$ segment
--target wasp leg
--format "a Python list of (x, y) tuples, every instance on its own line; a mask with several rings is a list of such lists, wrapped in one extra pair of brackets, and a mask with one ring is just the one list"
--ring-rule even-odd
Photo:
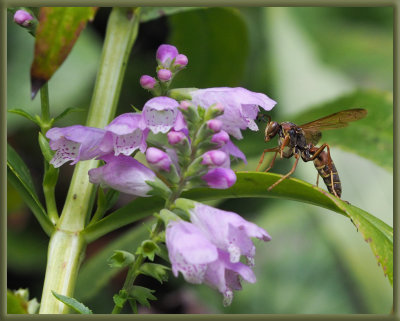
[(270, 170), (272, 167), (276, 158), (277, 154), (279, 151), (279, 147), (274, 147), (276, 148), (266, 149), (264, 150), (261, 157), (257, 167), (256, 170), (257, 172), (259, 169), (259, 168), (264, 160), (265, 154), (265, 153), (270, 152), (275, 152), (274, 158), (273, 159), (270, 165), (266, 171)]
[(289, 177), (294, 172), (296, 168), (300, 157), (299, 154), (295, 154), (295, 158), (296, 158), (295, 162), (292, 168), (287, 174), (283, 176), (276, 182), (268, 188), (268, 191), (272, 191), (271, 190), (285, 179)]
[(320, 176), (318, 172), (317, 175), (316, 187), (318, 187), (319, 181), (319, 176)]
[(286, 136), (285, 137), (280, 147), (280, 158), (283, 158), (283, 151), (285, 146), (288, 145), (290, 138), (288, 135)]

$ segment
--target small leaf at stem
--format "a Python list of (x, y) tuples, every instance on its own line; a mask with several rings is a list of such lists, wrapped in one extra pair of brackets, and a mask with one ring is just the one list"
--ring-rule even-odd
[(151, 294), (156, 290), (152, 290), (145, 287), (137, 286), (133, 286), (131, 292), (130, 290), (129, 297), (132, 299), (134, 299), (142, 305), (147, 307), (151, 307), (150, 306), (149, 300), (157, 300), (157, 298), (153, 295)]
[(162, 285), (163, 281), (168, 281), (168, 273), (167, 271), (171, 269), (161, 264), (149, 263), (144, 263), (140, 268), (141, 273), (154, 278), (160, 282)]
[(82, 108), (78, 108), (70, 107), (66, 109), (56, 117), (54, 118), (54, 122), (60, 120), (69, 114), (75, 112), (82, 112), (86, 110)]
[(8, 112), (16, 114), (26, 118), (27, 119), (33, 122), (39, 126), (40, 126), (40, 121), (32, 115), (24, 110), (22, 109), (9, 109)]
[(128, 298), (128, 294), (126, 290), (120, 290), (118, 294), (116, 294), (113, 296), (113, 300), (116, 306), (120, 308), (124, 308), (123, 307), (125, 303)]
[(58, 300), (62, 302), (75, 311), (81, 314), (93, 314), (93, 313), (90, 309), (80, 302), (78, 301), (74, 298), (70, 298), (70, 297), (59, 294), (53, 291), (52, 292), (52, 293)]
[(109, 262), (109, 266), (115, 268), (121, 268), (129, 265), (135, 261), (135, 256), (131, 253), (126, 251), (120, 250), (114, 250), (114, 252), (112, 256), (107, 260)]

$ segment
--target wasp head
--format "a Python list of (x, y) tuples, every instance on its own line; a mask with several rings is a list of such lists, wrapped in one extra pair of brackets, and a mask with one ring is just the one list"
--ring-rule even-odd
[(271, 121), (271, 119), (268, 115), (269, 120), (266, 127), (265, 132), (265, 142), (267, 142), (274, 137), (275, 137), (278, 132), (279, 128), (279, 123), (274, 121)]

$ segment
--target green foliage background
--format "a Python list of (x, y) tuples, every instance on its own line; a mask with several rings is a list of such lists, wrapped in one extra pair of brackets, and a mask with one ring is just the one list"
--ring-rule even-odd
[[(271, 114), (276, 121), (291, 120), (300, 123), (347, 108), (367, 108), (370, 116), (361, 125), (324, 133), (323, 140), (332, 145), (331, 152), (343, 184), (343, 198), (393, 226), (393, 12), (391, 8), (277, 8), (215, 8), (179, 12), (171, 16), (143, 23), (126, 72), (118, 113), (130, 111), (130, 104), (140, 108), (150, 95), (140, 88), (138, 80), (141, 74), (155, 74), (155, 49), (162, 43), (171, 43), (189, 57), (189, 66), (176, 79), (176, 87), (240, 86), (267, 94), (278, 102)], [(243, 290), (236, 292), (232, 306), (223, 309), (221, 295), (207, 287), (190, 285), (171, 276), (169, 282), (161, 285), (145, 277), (139, 279), (139, 284), (154, 288), (159, 301), (153, 303), (150, 312), (177, 313), (389, 313), (392, 306), (392, 288), (377, 265), (368, 245), (347, 218), (321, 208), (292, 201), (268, 199), (232, 199), (214, 204), (236, 212), (266, 229), (273, 238), (267, 245), (258, 241), (255, 271), (258, 281), (254, 284), (245, 284)], [(29, 287), (31, 296), (40, 299), (45, 263), (47, 238), (14, 190), (8, 186), (8, 266), (9, 288)], [(68, 107), (88, 108), (99, 61), (102, 39), (108, 11), (101, 7), (93, 24), (84, 30), (72, 52), (49, 84), (51, 111), (54, 116)], [(112, 296), (120, 287), (125, 274), (109, 267), (106, 261), (114, 249), (133, 251), (142, 240), (150, 223), (146, 222), (112, 233), (90, 245), (77, 286), (76, 297), (96, 313), (109, 313), (113, 307)], [(33, 55), (33, 38), (9, 19), (8, 34), (8, 109), (19, 108), (39, 112), (39, 99), (31, 101), (29, 91), (29, 70)], [(36, 142), (36, 128), (24, 118), (9, 113), (8, 120), (9, 142), (28, 164), (38, 191), (41, 178), (40, 152)], [(274, 146), (277, 142), (263, 143), (263, 124), (258, 132), (248, 132), (238, 145), (248, 157), (248, 164), (236, 164), (236, 170), (254, 170), (263, 149)], [(57, 190), (59, 206), (62, 206), (72, 168), (67, 165), (62, 168)], [(311, 163), (300, 163), (294, 176), (314, 184), (317, 173)], [(84, 122), (85, 113), (74, 113), (55, 125), (64, 126)], [(293, 159), (276, 162), (273, 172), (284, 173), (290, 169)], [(117, 207), (131, 200), (123, 195)]]

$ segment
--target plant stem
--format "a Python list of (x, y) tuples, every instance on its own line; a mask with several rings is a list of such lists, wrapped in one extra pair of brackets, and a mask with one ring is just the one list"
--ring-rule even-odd
[[(88, 178), (88, 170), (98, 166), (98, 160), (89, 160), (77, 164), (73, 175), (64, 207), (60, 218), (57, 224), (57, 230), (52, 237), (49, 245), (47, 266), (41, 304), (40, 313), (68, 313), (68, 308), (62, 304), (52, 295), (51, 290), (63, 295), (73, 296), (74, 287), (79, 268), (80, 258), (83, 254), (86, 247), (86, 243), (82, 235), (87, 218), (91, 211), (91, 200), (95, 190)], [(102, 128), (114, 117), (128, 58), (137, 33), (139, 22), (139, 9), (125, 8), (113, 8), (109, 18), (99, 70), (86, 124), (93, 127)]]
[[(50, 166), (44, 158), (44, 168), (43, 185), (43, 189), (46, 205), (47, 213), (49, 217), (53, 224), (56, 224), (59, 218), (57, 209), (56, 205), (55, 194), (55, 187), (57, 182), (58, 176), (58, 170)], [(46, 133), (50, 128), (52, 123), (50, 116), (49, 94), (48, 91), (48, 83), (46, 83), (40, 88), (41, 108), (41, 131), (44, 137)]]
[(42, 132), (44, 136), (49, 128), (50, 128), (51, 124), (50, 112), (49, 99), (48, 87), (48, 83), (47, 82), (41, 87), (40, 91), (41, 103), (41, 108)]

